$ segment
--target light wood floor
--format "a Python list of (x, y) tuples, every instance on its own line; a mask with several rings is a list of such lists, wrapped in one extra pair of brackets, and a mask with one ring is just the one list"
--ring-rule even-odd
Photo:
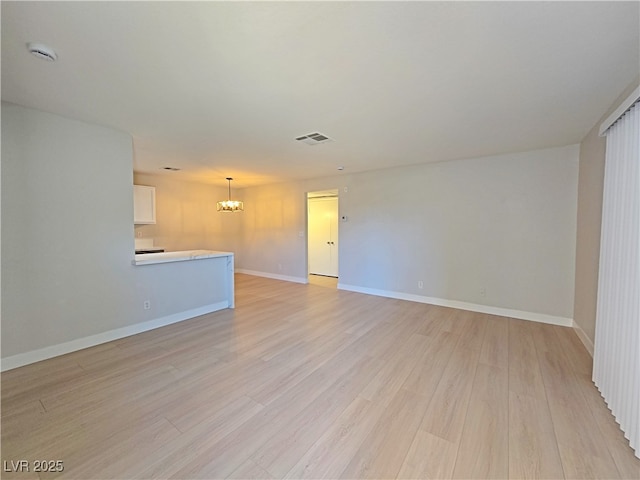
[(640, 478), (640, 466), (590, 379), (591, 359), (571, 329), (268, 279), (237, 274), (237, 307), (3, 373), (2, 378), (2, 460), (63, 460), (63, 474), (3, 472), (3, 478), (216, 478)]
[(338, 278), (336, 277), (325, 276), (321, 275), (309, 274), (308, 279), (309, 283), (314, 285), (327, 287), (330, 288), (337, 288)]

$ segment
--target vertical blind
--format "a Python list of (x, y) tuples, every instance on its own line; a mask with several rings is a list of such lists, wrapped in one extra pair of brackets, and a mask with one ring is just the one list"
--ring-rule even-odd
[(606, 132), (606, 154), (600, 260), (597, 302), (593, 379), (635, 452), (640, 459), (640, 249), (640, 102), (636, 102)]

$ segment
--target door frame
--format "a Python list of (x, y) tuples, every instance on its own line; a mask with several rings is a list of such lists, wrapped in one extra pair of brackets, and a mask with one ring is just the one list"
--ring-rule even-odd
[(305, 240), (305, 255), (306, 269), (305, 283), (308, 283), (310, 273), (309, 262), (309, 198), (333, 197), (337, 197), (338, 207), (338, 230), (337, 234), (338, 240), (338, 277), (339, 279), (340, 265), (340, 233), (339, 220), (340, 204), (339, 187), (334, 188), (331, 188), (319, 190), (314, 190), (305, 192), (304, 203), (305, 201), (305, 230), (304, 234)]

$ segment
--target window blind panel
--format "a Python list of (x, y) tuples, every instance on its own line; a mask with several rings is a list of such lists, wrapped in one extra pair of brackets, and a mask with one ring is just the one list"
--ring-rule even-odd
[(607, 137), (600, 260), (594, 352), (593, 380), (620, 425), (636, 455), (640, 457), (640, 254), (640, 104), (636, 102), (607, 132)]

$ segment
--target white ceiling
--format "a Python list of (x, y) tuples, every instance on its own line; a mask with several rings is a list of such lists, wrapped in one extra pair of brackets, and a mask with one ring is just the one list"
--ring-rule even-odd
[[(111, 2), (2, 2), (2, 100), (127, 131), (134, 137), (134, 169), (225, 185), (229, 175), (237, 188), (286, 180), (350, 173), (393, 166), (474, 157), (578, 143), (622, 91), (639, 74), (640, 16), (638, 2)], [(42, 42), (56, 49), (59, 59), (55, 63), (39, 60), (28, 53), (26, 42)], [(293, 140), (312, 131), (330, 136), (334, 141), (312, 146)], [(180, 173), (158, 170), (165, 166), (181, 167)]]

